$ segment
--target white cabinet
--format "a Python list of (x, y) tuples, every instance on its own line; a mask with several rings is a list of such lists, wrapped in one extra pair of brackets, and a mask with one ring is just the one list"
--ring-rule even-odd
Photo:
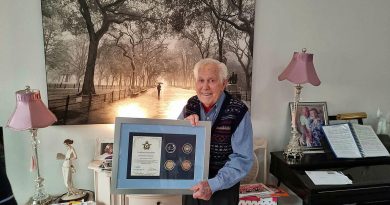
[(111, 194), (110, 191), (111, 176), (111, 172), (100, 171), (94, 170), (94, 182), (95, 200), (97, 205), (125, 205), (124, 200), (124, 195), (119, 195)]
[(89, 164), (88, 168), (94, 170), (94, 185), (95, 197), (96, 205), (182, 205), (182, 199), (181, 195), (157, 195), (159, 194), (151, 195), (121, 195), (111, 194), (110, 190), (111, 178), (111, 172), (107, 171), (103, 171), (98, 168), (98, 163), (95, 161)]

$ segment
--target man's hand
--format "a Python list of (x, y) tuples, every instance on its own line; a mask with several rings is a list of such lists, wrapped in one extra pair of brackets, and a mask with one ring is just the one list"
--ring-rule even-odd
[(188, 116), (184, 119), (190, 121), (191, 125), (194, 126), (198, 126), (199, 124), (199, 116), (197, 114), (193, 114)]
[(193, 198), (196, 199), (209, 200), (211, 198), (212, 194), (211, 188), (210, 187), (207, 181), (202, 181), (191, 188), (191, 189), (193, 192)]

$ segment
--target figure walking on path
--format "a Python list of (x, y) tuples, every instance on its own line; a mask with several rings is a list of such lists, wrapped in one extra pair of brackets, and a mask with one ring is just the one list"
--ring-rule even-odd
[(237, 73), (236, 75), (233, 71), (232, 73), (228, 80), (229, 84), (237, 84)]
[(160, 82), (157, 86), (158, 95), (158, 99), (160, 99), (161, 86)]

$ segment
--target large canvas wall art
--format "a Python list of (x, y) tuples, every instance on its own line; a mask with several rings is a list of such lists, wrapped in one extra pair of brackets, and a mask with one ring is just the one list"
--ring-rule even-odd
[(196, 94), (194, 90), (193, 65), (202, 58), (214, 58), (225, 63), (229, 70), (229, 84), (226, 90), (250, 105), (254, 32), (255, 0), (107, 0), (42, 0), (42, 12), (47, 83), (49, 109), (57, 116), (59, 125), (82, 124), (100, 124), (113, 123), (117, 116), (126, 117), (176, 119), (188, 98)]

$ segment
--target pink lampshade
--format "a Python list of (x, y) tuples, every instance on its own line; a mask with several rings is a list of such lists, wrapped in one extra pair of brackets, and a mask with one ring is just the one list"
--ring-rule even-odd
[(298, 84), (310, 83), (315, 86), (317, 86), (321, 83), (316, 73), (313, 62), (313, 54), (307, 53), (306, 54), (306, 49), (303, 49), (302, 53), (294, 52), (293, 57), (291, 61), (283, 72), (278, 76), (278, 80), (281, 81), (286, 79), (293, 83)]
[(58, 120), (55, 115), (48, 109), (42, 101), (39, 90), (32, 90), (28, 87), (24, 90), (20, 90), (16, 92), (16, 107), (14, 112), (6, 125), (9, 127), (16, 130), (22, 130), (43, 128), (51, 125)]

